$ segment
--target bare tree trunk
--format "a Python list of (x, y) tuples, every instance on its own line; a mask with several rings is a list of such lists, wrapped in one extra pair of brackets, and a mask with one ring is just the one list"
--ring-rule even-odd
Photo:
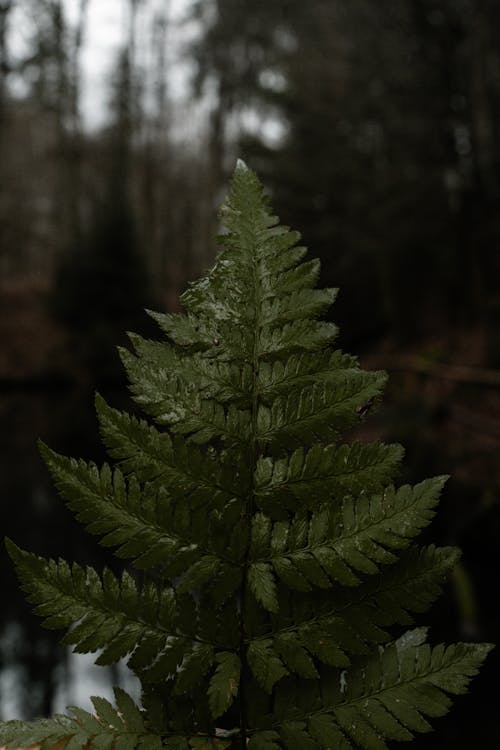
[(80, 85), (81, 81), (80, 60), (81, 52), (85, 37), (86, 26), (89, 4), (89, 0), (80, 0), (78, 19), (73, 38), (73, 48), (71, 52), (70, 79), (71, 77), (71, 100), (70, 104), (71, 124), (72, 132), (75, 137), (81, 135), (81, 124), (79, 104), (80, 102)]
[(153, 18), (152, 40), (154, 61), (153, 75), (155, 79), (154, 91), (156, 104), (156, 111), (154, 121), (154, 140), (163, 153), (167, 138), (170, 117), (168, 101), (167, 78), (167, 62), (166, 53), (168, 42), (168, 36), (170, 5), (170, 0), (165, 0), (163, 10), (156, 13)]
[(141, 202), (143, 219), (143, 239), (149, 258), (155, 293), (160, 300), (166, 285), (166, 276), (167, 260), (165, 251), (168, 242), (165, 229), (169, 223), (168, 210), (168, 181), (167, 172), (169, 120), (170, 116), (168, 104), (167, 75), (167, 52), (170, 2), (166, 0), (164, 7), (153, 15), (151, 30), (151, 40), (153, 60), (151, 74), (155, 110), (148, 119), (144, 131), (144, 144), (142, 178)]
[(70, 57), (68, 65), (69, 71), (68, 131), (66, 138), (67, 175), (69, 190), (70, 212), (71, 220), (70, 237), (76, 244), (80, 244), (82, 238), (81, 211), (82, 194), (81, 185), (82, 139), (82, 127), (80, 107), (81, 79), (81, 52), (84, 42), (89, 4), (89, 0), (80, 0), (77, 24), (74, 31), (72, 48), (68, 53)]
[(7, 39), (8, 17), (13, 8), (13, 0), (0, 0), (0, 128), (4, 118), (4, 112), (6, 104), (6, 81), (9, 70), (8, 48)]
[(136, 59), (135, 59), (137, 43), (137, 16), (140, 0), (129, 0), (129, 25), (128, 46), (130, 59), (132, 65), (135, 63)]
[(139, 80), (137, 72), (138, 58), (137, 60), (138, 48), (138, 11), (141, 0), (129, 0), (129, 18), (127, 54), (129, 66), (129, 111), (131, 131), (131, 138), (138, 133), (140, 128), (141, 110), (139, 103), (140, 91)]
[(71, 76), (72, 68), (69, 46), (69, 33), (61, 0), (52, 0), (50, 6), (53, 40), (53, 58), (56, 64), (57, 77), (53, 103), (58, 147), (58, 169), (54, 210), (54, 220), (56, 231), (58, 253), (68, 252), (68, 245), (73, 244), (79, 233), (78, 182), (73, 139), (74, 122), (72, 117), (75, 106)]
[(476, 167), (480, 181), (488, 192), (492, 189), (496, 194), (497, 186), (497, 180), (493, 170), (495, 147), (495, 132), (490, 100), (487, 88), (487, 81), (488, 77), (487, 62), (491, 53), (489, 36), (488, 21), (481, 0), (477, 0), (472, 6), (473, 22), (470, 29), (470, 88), (473, 138), (475, 142), (476, 162)]
[(495, 243), (494, 229), (500, 194), (496, 140), (496, 130), (492, 99), (487, 85), (491, 74), (489, 67), (493, 50), (490, 25), (490, 14), (484, 0), (475, 0), (471, 5), (472, 22), (469, 27), (469, 94), (470, 98), (469, 117), (472, 147), (471, 152), (472, 161), (471, 182), (469, 189), (464, 193), (462, 203), (462, 242), (469, 241), (465, 253), (464, 276), (468, 280), (473, 310), (486, 320), (490, 317), (487, 305), (488, 294), (484, 291), (489, 287), (491, 272), (488, 259), (490, 249)]

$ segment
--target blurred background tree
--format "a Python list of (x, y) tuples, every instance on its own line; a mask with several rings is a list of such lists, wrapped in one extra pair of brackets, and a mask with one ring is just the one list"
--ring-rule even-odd
[[(331, 316), (341, 325), (340, 346), (360, 355), (363, 366), (388, 368), (391, 377), (385, 402), (365, 424), (360, 435), (401, 441), (408, 450), (402, 481), (415, 481), (438, 472), (453, 475), (432, 538), (462, 546), (465, 554), (443, 604), (423, 619), (432, 624), (435, 639), (469, 638), (496, 641), (500, 628), (496, 594), (496, 551), (500, 538), (500, 354), (500, 139), (500, 79), (499, 4), (494, 0), (308, 0), (106, 0), (0, 0), (0, 297), (1, 529), (21, 543), (44, 554), (74, 556), (81, 562), (101, 560), (101, 551), (84, 537), (57, 500), (34, 448), (38, 435), (65, 453), (101, 460), (91, 394), (97, 386), (117, 405), (129, 406), (115, 347), (130, 329), (153, 335), (142, 308), (177, 309), (179, 291), (210, 265), (216, 253), (217, 211), (237, 155), (246, 159), (267, 185), (280, 218), (302, 232), (304, 241), (322, 261), (322, 283), (342, 288)], [(4, 556), (0, 572), (5, 597), (0, 632), (0, 710), (4, 719), (61, 710), (70, 702), (130, 678), (120, 669), (97, 688), (85, 662), (75, 660), (29, 615)], [(417, 742), (425, 747), (498, 747), (500, 731), (493, 709), (499, 657), (492, 658), (463, 714), (458, 709), (433, 737)]]

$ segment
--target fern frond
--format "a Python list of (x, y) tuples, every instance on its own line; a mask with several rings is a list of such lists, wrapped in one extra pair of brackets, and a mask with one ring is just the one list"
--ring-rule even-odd
[(340, 430), (351, 427), (359, 421), (358, 409), (379, 395), (385, 379), (374, 373), (352, 371), (342, 378), (338, 377), (332, 382), (321, 382), (303, 386), (300, 390), (292, 391), (285, 396), (274, 400), (271, 407), (261, 406), (258, 418), (259, 429), (257, 435), (260, 441), (282, 447), (292, 448), (298, 445), (305, 445), (318, 440), (328, 441), (337, 437)]
[(331, 344), (337, 335), (338, 329), (334, 324), (309, 320), (300, 320), (296, 322), (262, 329), (258, 341), (258, 345), (261, 357), (280, 357), (303, 349), (314, 351)]
[(255, 733), (250, 746), (255, 748), (266, 747), (262, 742), (273, 742), (277, 748), (326, 750), (333, 747), (342, 749), (387, 750), (386, 740), (408, 740), (413, 738), (415, 732), (429, 731), (431, 727), (426, 717), (437, 718), (446, 714), (452, 704), (447, 694), (457, 695), (466, 692), (469, 683), (492, 647), (487, 644), (458, 644), (446, 647), (442, 645), (432, 648), (423, 643), (426, 630), (408, 632), (397, 641), (373, 654), (370, 659), (341, 673), (331, 673), (321, 678), (316, 689), (309, 691), (299, 691), (295, 682), (284, 683), (277, 689), (274, 713), (279, 719), (270, 730)]
[[(262, 356), (276, 356), (300, 349), (315, 350), (331, 342), (338, 331), (333, 324), (313, 320), (333, 302), (336, 290), (324, 290), (318, 294), (314, 288), (319, 272), (318, 261), (312, 261), (296, 265), (303, 255), (303, 249), (293, 247), (299, 238), (298, 233), (290, 231), (288, 227), (278, 226), (277, 217), (270, 216), (259, 181), (251, 172), (237, 169), (233, 178), (231, 192), (221, 211), (221, 217), (228, 231), (222, 241), (226, 249), (221, 253), (213, 270), (207, 278), (192, 285), (182, 297), (182, 301), (188, 311), (187, 319), (214, 320), (219, 327), (220, 335), (214, 335), (224, 353), (231, 359), (251, 358), (256, 350)], [(258, 312), (259, 324), (257, 342), (254, 333), (256, 311), (253, 300), (248, 299), (249, 289), (255, 288), (256, 272), (261, 286), (261, 306)], [(310, 306), (294, 305), (300, 293), (309, 293)], [(227, 337), (222, 325), (226, 320), (233, 321), (232, 336)], [(171, 318), (166, 327), (164, 317), (160, 324), (172, 338)], [(242, 340), (235, 342), (234, 329), (242, 333)], [(250, 342), (246, 337), (250, 329)], [(241, 210), (243, 205), (246, 209), (244, 215)], [(175, 342), (181, 343), (178, 334)]]
[(447, 576), (457, 561), (458, 551), (454, 548), (438, 548), (431, 546), (422, 550), (410, 549), (382, 578), (369, 580), (354, 591), (336, 593), (330, 602), (318, 597), (294, 598), (291, 604), (282, 598), (272, 618), (271, 628), (264, 635), (256, 637), (249, 644), (249, 663), (255, 665), (254, 676), (269, 691), (273, 685), (268, 669), (258, 671), (261, 664), (250, 657), (255, 651), (259, 654), (264, 650), (269, 664), (274, 663), (272, 678), (276, 681), (292, 672), (306, 678), (317, 677), (315, 661), (333, 667), (348, 667), (352, 655), (367, 654), (372, 645), (386, 642), (391, 639), (387, 628), (395, 624), (408, 625), (413, 622), (412, 613), (420, 613), (428, 609), (439, 595)]
[(358, 423), (381, 393), (386, 374), (362, 371), (356, 359), (332, 348), (336, 325), (321, 319), (336, 297), (336, 289), (317, 290), (319, 261), (305, 260), (298, 233), (278, 224), (256, 175), (239, 162), (220, 216), (226, 232), (219, 240), (223, 249), (206, 277), (189, 285), (181, 300), (187, 314), (150, 313), (165, 334), (161, 344), (130, 334), (133, 351), (121, 350), (134, 398), (156, 426), (111, 408), (97, 395), (96, 406), (101, 432), (114, 468), (67, 458), (41, 447), (59, 491), (78, 520), (106, 546), (141, 570), (140, 583), (126, 571), (121, 575), (37, 557), (7, 542), (23, 588), (47, 627), (67, 630), (63, 641), (83, 653), (98, 652), (97, 664), (111, 664), (124, 657), (142, 684), (141, 710), (121, 691), (115, 693), (117, 707), (94, 697), (95, 716), (74, 708), (71, 715), (29, 723), (0, 723), (0, 741), (10, 746), (41, 744), (41, 750), (50, 750), (56, 741), (67, 750), (308, 750), (387, 750), (387, 741), (412, 739), (414, 732), (430, 730), (430, 719), (448, 711), (451, 695), (463, 692), (491, 646), (485, 645), (426, 646), (422, 628), (393, 639), (436, 599), (459, 553), (454, 548), (418, 547), (414, 540), (433, 517), (445, 476), (397, 489), (393, 486), (403, 451), (399, 445), (341, 443), (341, 431)]
[(359, 497), (356, 503), (343, 502), (341, 515), (332, 546), (339, 557), (353, 569), (362, 573), (372, 574), (377, 572), (381, 563), (395, 562), (394, 552), (405, 548), (433, 519), (441, 491), (448, 477), (443, 476), (426, 480), (413, 487), (406, 485), (396, 490), (390, 486), (381, 494), (369, 496), (365, 494)]
[(246, 362), (239, 365), (221, 359), (217, 357), (195, 352), (187, 354), (164, 342), (146, 340), (136, 334), (129, 334), (135, 353), (133, 354), (128, 350), (120, 350), (135, 399), (147, 413), (154, 417), (168, 410), (165, 404), (175, 397), (178, 380), (195, 384), (200, 393), (221, 403), (233, 402), (243, 407), (250, 406), (253, 382), (251, 368)]
[[(327, 507), (311, 514), (310, 518), (303, 513), (296, 514), (290, 521), (273, 522), (262, 513), (257, 513), (252, 520), (252, 540), (249, 559), (251, 571), (258, 571), (261, 578), (280, 579), (283, 584), (298, 591), (309, 591), (313, 587), (330, 588), (333, 580), (347, 586), (360, 584), (359, 573), (376, 574), (382, 564), (394, 563), (397, 558), (394, 553), (408, 546), (412, 539), (432, 520), (441, 490), (447, 478), (443, 476), (427, 480), (413, 487), (406, 485), (397, 490), (389, 486), (381, 495), (361, 495), (354, 506), (350, 499), (344, 499), (341, 510), (336, 512)], [(276, 581), (270, 581), (269, 586), (274, 586)]]
[(91, 534), (102, 535), (101, 545), (117, 547), (115, 554), (119, 557), (134, 559), (134, 564), (140, 568), (148, 568), (167, 562), (173, 557), (181, 558), (181, 562), (188, 565), (198, 557), (199, 547), (193, 540), (189, 543), (164, 522), (168, 518), (169, 498), (166, 492), (154, 485), (143, 490), (133, 475), (127, 483), (120, 471), (116, 469), (112, 472), (106, 463), (100, 471), (95, 465), (60, 456), (42, 445), (41, 451), (54, 479), (56, 486), (67, 501), (68, 507), (75, 512), (77, 518)]
[(119, 580), (106, 568), (101, 578), (93, 568), (83, 568), (74, 563), (71, 567), (64, 561), (47, 560), (22, 550), (8, 540), (8, 551), (15, 564), (18, 576), (30, 602), (36, 606), (35, 613), (45, 618), (43, 626), (54, 629), (69, 628), (63, 642), (74, 645), (74, 652), (88, 653), (103, 649), (95, 663), (103, 665), (113, 664), (130, 653), (129, 665), (147, 681), (176, 676), (180, 666), (179, 679), (183, 675), (183, 664), (214, 663), (217, 650), (223, 651), (234, 646), (234, 635), (218, 631), (223, 638), (222, 647), (215, 642), (209, 643), (199, 637), (196, 608), (193, 600), (176, 594), (172, 588), (159, 588), (155, 584), (145, 583), (140, 591), (130, 575), (125, 572)]
[[(151, 415), (159, 425), (168, 426), (173, 433), (187, 435), (192, 442), (202, 444), (219, 437), (232, 444), (241, 444), (247, 442), (250, 428), (250, 411), (230, 404), (226, 409), (218, 400), (209, 397), (207, 392), (199, 389), (196, 382), (182, 378), (181, 373), (177, 373), (169, 378), (168, 387), (160, 391), (157, 385), (147, 392), (142, 385), (140, 390), (135, 388), (136, 400)], [(142, 362), (126, 350), (122, 350), (121, 356), (131, 378), (140, 379), (143, 374)]]
[[(134, 475), (125, 480), (119, 469), (112, 471), (106, 463), (100, 471), (94, 464), (78, 461), (56, 454), (41, 443), (41, 452), (52, 474), (56, 486), (77, 518), (90, 533), (101, 536), (100, 543), (107, 547), (117, 547), (115, 554), (122, 558), (132, 558), (136, 568), (147, 569), (161, 565), (164, 574), (173, 571), (175, 575), (190, 569), (195, 565), (211, 566), (207, 579), (217, 575), (230, 574), (238, 561), (230, 558), (232, 544), (217, 544), (219, 534), (224, 534), (228, 516), (206, 508), (192, 510), (185, 504), (181, 513), (168, 493), (167, 486), (151, 483), (141, 486)], [(202, 582), (199, 576), (193, 583), (193, 589)], [(233, 574), (234, 586), (238, 586), (239, 578)]]
[(276, 576), (286, 585), (299, 591), (309, 591), (314, 586), (328, 589), (331, 585), (331, 579), (317, 560), (315, 553), (330, 542), (330, 533), (329, 515), (326, 511), (312, 514), (310, 521), (305, 513), (297, 514), (289, 521), (278, 521), (273, 523), (269, 517), (262, 513), (255, 514), (252, 520), (251, 541), (249, 559), (249, 572), (260, 571), (260, 576), (270, 578), (270, 585), (275, 588)]
[[(264, 360), (260, 363), (258, 382), (258, 389), (262, 399), (267, 404), (271, 403), (275, 397), (285, 395), (291, 391), (313, 383), (327, 382), (334, 382), (347, 376), (352, 372), (359, 373), (359, 366), (356, 358), (340, 351), (327, 348), (318, 352), (296, 353), (283, 360), (268, 361)], [(378, 375), (381, 381), (385, 373), (379, 372)]]
[(75, 563), (71, 566), (63, 560), (47, 560), (22, 550), (8, 540), (7, 549), (16, 566), (16, 571), (30, 602), (36, 606), (35, 613), (44, 617), (44, 626), (55, 629), (66, 628), (78, 623), (65, 637), (65, 642), (75, 644), (75, 651), (83, 654), (106, 648), (98, 663), (113, 663), (131, 651), (148, 635), (165, 638), (175, 634), (176, 604), (173, 590), (158, 591), (150, 586), (140, 594), (133, 579), (125, 572), (119, 581), (110, 570), (104, 569), (102, 579), (93, 568), (83, 568)]
[(158, 734), (150, 731), (147, 713), (140, 709), (133, 700), (123, 689), (115, 687), (114, 692), (116, 708), (107, 700), (101, 697), (90, 697), (95, 711), (94, 715), (78, 707), (68, 707), (72, 715), (58, 714), (49, 719), (38, 719), (28, 722), (14, 721), (0, 722), (0, 744), (8, 750), (16, 748), (27, 748), (37, 745), (42, 750), (49, 750), (55, 746), (62, 750), (163, 750), (227, 750), (231, 741), (214, 736), (192, 735)]
[(349, 595), (345, 591), (339, 601), (340, 613), (364, 640), (374, 642), (382, 642), (388, 639), (388, 632), (386, 628), (395, 624), (409, 625), (413, 622), (412, 613), (421, 613), (426, 611), (441, 593), (447, 577), (460, 558), (460, 551), (453, 547), (438, 547), (431, 545), (423, 548), (412, 548), (405, 552), (394, 566), (386, 570), (380, 578), (373, 577)]
[(114, 688), (115, 699), (117, 708), (104, 698), (96, 697), (91, 698), (95, 711), (95, 715), (76, 707), (70, 707), (72, 716), (58, 714), (49, 719), (39, 719), (29, 722), (9, 721), (0, 724), (0, 744), (9, 748), (26, 748), (38, 744), (41, 750), (45, 750), (55, 745), (66, 750), (81, 750), (85, 748), (97, 750), (134, 750), (140, 747), (149, 750), (162, 750), (162, 737), (149, 732), (143, 715), (130, 696), (120, 688)]
[(197, 316), (174, 313), (169, 314), (159, 313), (149, 310), (146, 311), (156, 322), (171, 341), (181, 347), (192, 348), (196, 350), (206, 351), (214, 348), (220, 334), (220, 327), (218, 327), (216, 322), (207, 317), (200, 320)]
[(125, 473), (134, 473), (141, 481), (159, 479), (173, 497), (189, 499), (192, 504), (205, 503), (208, 496), (214, 506), (221, 508), (242, 496), (249, 481), (248, 470), (243, 461), (235, 463), (235, 455), (211, 450), (204, 453), (196, 446), (185, 442), (182, 437), (172, 438), (165, 432), (160, 432), (146, 422), (110, 407), (101, 396), (96, 396), (96, 404), (102, 437), (111, 457), (117, 459)]
[[(150, 380), (145, 388), (147, 365), (128, 352), (121, 358), (126, 361), (130, 379), (134, 378), (131, 371), (136, 370), (138, 379), (142, 378), (141, 387), (134, 388), (135, 399), (146, 413), (153, 417), (158, 425), (168, 427), (173, 434), (186, 436), (190, 443), (202, 444), (219, 437), (226, 443), (232, 445), (242, 445), (249, 436), (249, 419), (248, 399), (229, 382), (220, 385), (218, 390), (212, 386), (201, 387), (196, 383), (196, 379), (186, 380), (178, 371), (174, 377), (170, 372), (164, 379), (161, 372), (155, 371), (156, 380), (153, 384)], [(224, 368), (217, 367), (214, 358), (203, 358), (203, 362), (212, 363), (216, 366), (210, 368), (212, 377)], [(230, 376), (232, 368), (227, 367), (226, 375)]]
[(147, 481), (162, 477), (170, 471), (175, 472), (174, 461), (168, 459), (172, 452), (170, 436), (164, 432), (160, 432), (145, 421), (110, 407), (100, 395), (96, 393), (95, 404), (102, 439), (111, 457), (119, 460), (120, 466), (125, 473), (134, 473), (140, 481)]
[[(256, 254), (259, 262), (259, 276), (262, 282), (262, 309), (258, 312), (262, 322), (257, 343), (260, 356), (276, 356), (301, 349), (316, 350), (332, 342), (338, 332), (334, 324), (315, 320), (307, 316), (313, 307), (324, 308), (333, 302), (336, 290), (326, 290), (318, 296), (322, 299), (308, 310), (293, 307), (294, 296), (302, 290), (314, 295), (313, 285), (317, 279), (319, 267), (316, 260), (280, 272), (280, 258), (272, 254), (277, 244), (276, 230), (280, 231), (280, 239), (287, 238), (281, 248), (282, 253), (295, 238), (295, 233), (288, 233), (284, 227), (261, 228), (257, 217), (249, 227), (225, 235), (223, 244), (231, 246), (229, 250), (223, 251), (209, 276), (201, 282), (193, 284), (182, 297), (182, 301), (188, 311), (187, 315), (150, 313), (173, 343), (190, 351), (205, 351), (235, 362), (246, 362), (252, 357), (255, 336), (251, 326), (255, 321), (255, 311), (248, 302), (248, 290), (255, 285), (254, 266)], [(289, 294), (287, 314), (279, 307), (281, 298)], [(258, 241), (247, 242), (249, 232), (259, 237)], [(236, 329), (240, 335), (237, 342), (234, 335)], [(199, 303), (203, 298), (203, 313)]]
[(264, 298), (262, 309), (262, 326), (274, 326), (292, 321), (301, 320), (310, 318), (314, 319), (326, 313), (333, 303), (338, 293), (338, 289), (318, 289), (306, 288), (283, 295)]
[(351, 445), (315, 445), (308, 450), (297, 448), (286, 458), (263, 457), (258, 460), (255, 473), (256, 499), (259, 508), (272, 515), (280, 512), (283, 508), (294, 510), (304, 507), (313, 510), (328, 502), (328, 497), (335, 493), (346, 493), (373, 492), (379, 490), (394, 473), (402, 458), (403, 451), (400, 445), (386, 445), (379, 443), (365, 444), (355, 443)]

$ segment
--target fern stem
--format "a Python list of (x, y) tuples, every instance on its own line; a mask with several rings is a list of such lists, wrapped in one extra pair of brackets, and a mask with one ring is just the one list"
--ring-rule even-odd
[[(257, 420), (259, 401), (259, 355), (258, 344), (260, 329), (260, 322), (257, 317), (260, 309), (260, 296), (259, 281), (256, 266), (256, 248), (251, 246), (250, 251), (252, 266), (253, 296), (254, 308), (254, 322), (253, 329), (254, 333), (252, 357), (252, 393), (251, 416), (251, 437), (249, 449), (250, 484), (244, 513), (248, 524), (246, 546), (243, 567), (243, 576), (241, 590), (240, 632), (240, 653), (241, 667), (240, 690), (240, 736), (242, 749), (246, 749), (247, 741), (246, 686), (250, 673), (247, 657), (247, 641), (245, 627), (245, 609), (248, 592), (248, 575), (250, 552), (250, 524), (256, 508), (255, 499), (255, 471), (258, 454), (259, 442), (257, 436)], [(254, 217), (250, 212), (249, 223), (254, 225)], [(256, 233), (252, 232), (252, 238)]]

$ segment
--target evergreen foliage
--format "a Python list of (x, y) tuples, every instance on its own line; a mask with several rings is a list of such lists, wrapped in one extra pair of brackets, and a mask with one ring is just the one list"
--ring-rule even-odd
[(427, 645), (425, 628), (410, 629), (415, 614), (425, 611), (436, 598), (458, 555), (456, 548), (420, 547), (414, 540), (433, 517), (446, 476), (427, 480), (413, 487), (392, 485), (403, 453), (399, 445), (341, 443), (342, 431), (357, 424), (385, 386), (385, 373), (361, 371), (355, 359), (332, 348), (336, 326), (320, 320), (335, 297), (335, 290), (315, 290), (319, 269), (316, 261), (305, 261), (298, 234), (277, 224), (256, 176), (239, 162), (221, 218), (228, 232), (219, 239), (224, 247), (208, 277), (190, 285), (182, 298), (187, 314), (152, 314), (167, 337), (160, 343), (131, 336), (134, 351), (121, 351), (134, 396), (150, 421), (141, 420), (111, 408), (98, 395), (96, 403), (102, 435), (115, 468), (66, 458), (41, 445), (42, 454), (66, 503), (86, 529), (141, 573), (116, 574), (38, 557), (6, 542), (23, 588), (46, 627), (66, 629), (64, 640), (80, 653), (99, 652), (96, 664), (112, 664), (125, 657), (142, 684), (141, 708), (122, 689), (115, 690), (116, 708), (103, 698), (93, 698), (94, 715), (73, 707), (70, 716), (0, 724), (0, 742), (11, 748), (41, 744), (43, 750), (60, 741), (67, 750), (241, 749), (256, 750), (385, 750), (388, 741), (410, 740), (450, 709), (450, 696), (463, 693), (491, 647), (486, 644)]

